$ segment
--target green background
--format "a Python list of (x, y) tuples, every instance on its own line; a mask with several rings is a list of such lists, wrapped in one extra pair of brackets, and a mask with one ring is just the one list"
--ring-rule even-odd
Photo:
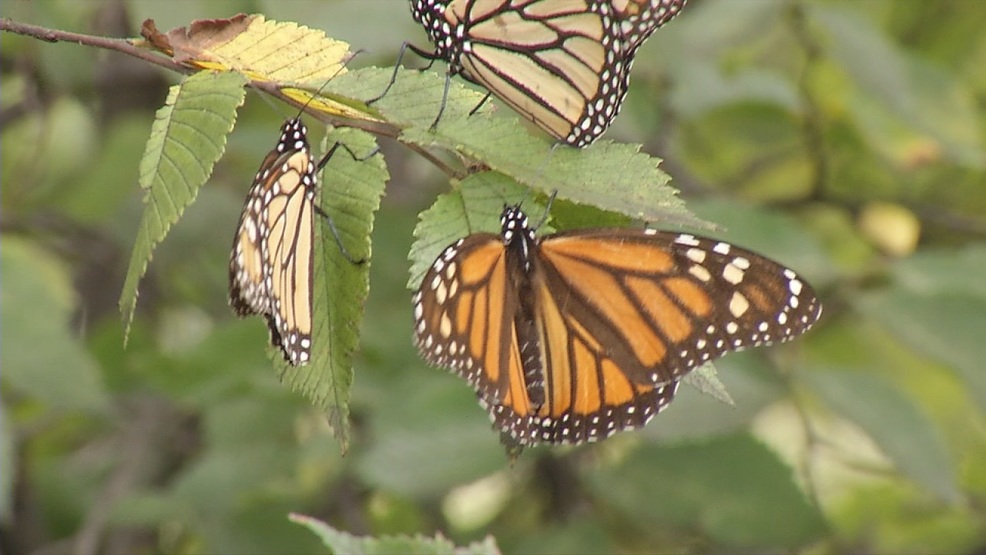
[[(252, 91), (215, 173), (156, 253), (142, 285), (136, 320), (126, 350), (116, 304), (143, 208), (136, 173), (154, 114), (177, 76), (117, 54), (5, 34), (0, 37), (0, 231), (0, 371), (2, 375), (0, 526), (4, 552), (324, 553), (316, 537), (286, 519), (289, 512), (309, 514), (353, 535), (442, 534), (462, 545), (492, 534), (503, 552), (972, 552), (986, 548), (986, 175), (986, 3), (975, 0), (867, 0), (863, 1), (691, 0), (680, 18), (656, 33), (637, 56), (630, 97), (606, 138), (639, 144), (659, 158), (694, 213), (723, 227), (722, 236), (791, 265), (817, 288), (826, 309), (815, 330), (788, 345), (728, 356), (715, 365), (735, 402), (732, 408), (686, 385), (673, 405), (641, 431), (621, 434), (595, 446), (531, 449), (511, 466), (467, 384), (420, 361), (412, 347), (407, 257), (417, 216), (450, 184), (430, 163), (393, 141), (381, 143), (391, 177), (374, 232), (371, 286), (352, 389), (350, 450), (342, 457), (322, 414), (279, 383), (265, 352), (267, 334), (261, 319), (235, 320), (226, 304), (228, 248), (249, 182), (291, 107), (267, 104)], [(11, 0), (0, 4), (2, 16), (48, 27), (109, 36), (134, 36), (146, 17), (163, 29), (243, 11), (306, 24), (367, 51), (353, 65), (392, 65), (401, 39), (428, 44), (402, 0), (105, 2)], [(573, 224), (599, 224), (600, 220), (566, 213)]]

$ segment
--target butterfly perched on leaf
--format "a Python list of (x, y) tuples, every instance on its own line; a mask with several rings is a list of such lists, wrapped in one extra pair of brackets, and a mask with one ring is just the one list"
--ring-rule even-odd
[(307, 129), (299, 118), (293, 118), (283, 124), (277, 145), (263, 160), (247, 196), (233, 242), (229, 267), (229, 302), (236, 314), (242, 316), (257, 314), (264, 316), (268, 324), (272, 344), (282, 350), (286, 360), (293, 365), (305, 364), (311, 359), (314, 223), (318, 165), (312, 157), (307, 138)]
[(482, 86), (555, 138), (575, 147), (587, 146), (604, 133), (619, 112), (628, 89), (629, 75), (637, 50), (656, 29), (673, 18), (682, 10), (686, 0), (411, 0), (412, 15), (425, 29), (435, 47), (433, 54), (412, 47), (419, 55), (447, 61), (450, 74), (459, 74), (468, 80)]
[(422, 355), (430, 363), (453, 370), (472, 385), (497, 428), (522, 446), (543, 443), (581, 443), (603, 439), (618, 431), (641, 427), (672, 401), (680, 379), (694, 368), (735, 350), (789, 340), (807, 331), (820, 317), (821, 306), (813, 290), (795, 272), (763, 256), (722, 241), (689, 234), (630, 228), (581, 229), (538, 237), (519, 206), (509, 206), (501, 214), (501, 234), (475, 233), (447, 246), (430, 267), (413, 297), (415, 340)]

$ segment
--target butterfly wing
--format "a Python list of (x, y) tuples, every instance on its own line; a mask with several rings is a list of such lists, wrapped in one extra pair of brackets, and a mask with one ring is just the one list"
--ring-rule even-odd
[(605, 344), (569, 313), (573, 307), (567, 304), (567, 296), (551, 290), (559, 285), (536, 258), (533, 281), (522, 278), (523, 268), (510, 262), (501, 237), (490, 234), (474, 234), (446, 248), (430, 267), (413, 299), (416, 344), (427, 362), (453, 370), (471, 384), (497, 427), (524, 445), (539, 443), (579, 443), (601, 439), (619, 430), (640, 427), (672, 401), (678, 382), (656, 384), (630, 380), (609, 356)]
[[(551, 276), (543, 271), (541, 260), (535, 256), (530, 292), (535, 308), (533, 319), (539, 351), (539, 365), (542, 403), (532, 406), (532, 411), (524, 412), (507, 403), (489, 404), (488, 408), (498, 428), (508, 433), (524, 446), (539, 443), (582, 443), (603, 439), (618, 431), (636, 428), (644, 425), (673, 400), (678, 384), (675, 380), (661, 384), (633, 382), (609, 355), (607, 337), (595, 335), (572, 314), (580, 308), (572, 304), (566, 291), (554, 289), (559, 286)], [(531, 340), (520, 335), (517, 339), (521, 345)]]
[(618, 2), (612, 2), (616, 17), (621, 23), (621, 36), (630, 51), (634, 51), (657, 29), (678, 15), (683, 8), (687, 0), (623, 0)]
[[(616, 97), (603, 92), (623, 70), (623, 61), (613, 54), (613, 29), (605, 27), (601, 15), (588, 11), (585, 3), (539, 2), (504, 2), (490, 3), (484, 11), (475, 3), (470, 13), (461, 13), (462, 18), (470, 21), (468, 34), (471, 48), (461, 56), (462, 75), (487, 88), (519, 113), (558, 139), (568, 142), (591, 141), (590, 136), (582, 136), (583, 126), (594, 128), (601, 122), (593, 121), (597, 98), (607, 105), (614, 104)], [(609, 82), (603, 81), (603, 73), (614, 76)]]
[(618, 431), (642, 426), (672, 401), (680, 378), (696, 367), (731, 351), (790, 339), (805, 332), (819, 318), (821, 307), (813, 291), (794, 272), (756, 253), (713, 239), (648, 230), (608, 229), (574, 231), (542, 239), (530, 274), (536, 321), (545, 402), (526, 414), (505, 405), (487, 404), (498, 426), (521, 443), (578, 443), (605, 438)]
[(589, 145), (605, 131), (619, 112), (627, 90), (630, 66), (637, 49), (655, 29), (675, 16), (686, 0), (415, 0), (411, 12), (430, 34), (438, 55), (450, 63), (450, 71), (486, 88), (522, 115), (556, 138), (577, 147)]
[(502, 239), (493, 234), (474, 234), (446, 248), (427, 272), (413, 298), (416, 343), (422, 355), (429, 363), (450, 369), (470, 383), (481, 399), (494, 403), (506, 403), (525, 413), (530, 411), (516, 335), (514, 316), (519, 302), (516, 290), (506, 271), (506, 261)]
[[(788, 340), (805, 332), (819, 318), (821, 306), (812, 290), (795, 272), (756, 253), (715, 239), (649, 230), (607, 229), (559, 234), (543, 239), (539, 252), (548, 292), (564, 310), (566, 326), (598, 341), (606, 358), (634, 384), (661, 384), (673, 382), (696, 367), (731, 351)], [(548, 374), (565, 373), (565, 368), (551, 368)]]
[(282, 349), (286, 360), (295, 365), (307, 363), (311, 355), (314, 218), (314, 204), (316, 188), (316, 166), (311, 156), (304, 127), (299, 120), (290, 120), (285, 124), (278, 146), (264, 160), (247, 197), (231, 253), (230, 268), (230, 303), (237, 315), (262, 314), (267, 321), (273, 345)]
[(282, 156), (273, 150), (265, 158), (248, 194), (242, 210), (231, 250), (229, 270), (229, 299), (231, 307), (238, 316), (247, 316), (253, 314), (267, 314), (269, 306), (269, 288), (266, 280), (269, 268), (263, 250), (265, 241), (262, 230), (266, 226), (261, 222), (265, 192), (272, 187), (271, 179), (276, 177), (268, 172), (266, 179), (260, 179), (265, 170), (274, 167)]

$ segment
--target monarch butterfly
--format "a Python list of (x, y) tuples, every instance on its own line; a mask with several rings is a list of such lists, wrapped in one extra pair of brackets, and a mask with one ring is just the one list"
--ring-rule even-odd
[(501, 215), (501, 235), (476, 233), (447, 246), (428, 270), (412, 300), (416, 343), (427, 362), (453, 370), (472, 385), (496, 426), (523, 446), (541, 443), (580, 443), (602, 439), (620, 430), (642, 426), (672, 401), (680, 378), (695, 367), (731, 351), (790, 339), (807, 331), (820, 316), (821, 306), (810, 286), (794, 272), (758, 254), (721, 241), (688, 234), (624, 228), (582, 229), (538, 238), (519, 206), (508, 206)]
[(229, 270), (229, 300), (234, 312), (240, 316), (260, 313), (267, 320), (272, 344), (282, 349), (286, 360), (295, 366), (307, 363), (311, 356), (312, 326), (312, 291), (315, 196), (317, 185), (316, 173), (319, 168), (313, 160), (307, 138), (307, 129), (299, 118), (292, 118), (282, 125), (280, 138), (276, 146), (263, 160), (244, 204), (231, 251)]
[(449, 74), (460, 74), (469, 81), (481, 85), (555, 138), (575, 147), (587, 146), (603, 134), (619, 112), (627, 92), (630, 71), (637, 49), (659, 27), (673, 18), (682, 10), (686, 0), (411, 0), (412, 17), (425, 28), (436, 50), (431, 54), (411, 46), (412, 50), (426, 58), (446, 60)]

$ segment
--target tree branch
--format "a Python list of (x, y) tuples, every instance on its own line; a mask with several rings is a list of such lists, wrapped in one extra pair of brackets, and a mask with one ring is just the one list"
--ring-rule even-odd
[(7, 18), (0, 18), (0, 31), (10, 32), (39, 39), (50, 43), (65, 42), (71, 42), (81, 45), (116, 51), (180, 73), (188, 73), (190, 69), (177, 63), (170, 59), (143, 48), (135, 44), (135, 39), (128, 39), (110, 38), (58, 30), (17, 22)]
[[(70, 42), (82, 45), (116, 51), (182, 74), (189, 74), (194, 69), (178, 63), (167, 57), (139, 45), (138, 41), (143, 39), (124, 39), (95, 36), (47, 28), (15, 21), (8, 18), (0, 18), (0, 31), (10, 32), (53, 43), (62, 42)], [(285, 95), (277, 84), (269, 81), (251, 81), (250, 86), (305, 111), (326, 124), (356, 128), (377, 136), (388, 137), (397, 140), (435, 165), (441, 171), (452, 178), (463, 179), (467, 176), (463, 171), (457, 170), (420, 146), (400, 141), (401, 129), (395, 125), (385, 122), (346, 118), (311, 110)]]

